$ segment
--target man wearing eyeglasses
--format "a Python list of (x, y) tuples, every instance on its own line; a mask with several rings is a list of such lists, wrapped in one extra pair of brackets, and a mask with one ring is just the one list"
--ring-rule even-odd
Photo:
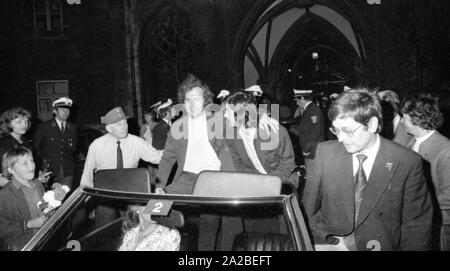
[(431, 240), (432, 206), (429, 192), (426, 183), (420, 157), (414, 152), (380, 136), (379, 132), (382, 125), (382, 114), (380, 103), (376, 95), (364, 89), (348, 91), (340, 94), (330, 107), (328, 115), (333, 124), (331, 130), (337, 137), (338, 141), (327, 141), (318, 145), (314, 161), (307, 174), (307, 180), (302, 201), (307, 215), (309, 224), (317, 250), (430, 250)]

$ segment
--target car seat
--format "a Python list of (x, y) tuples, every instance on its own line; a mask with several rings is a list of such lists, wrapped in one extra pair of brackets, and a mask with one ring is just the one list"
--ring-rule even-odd
[(237, 235), (233, 243), (232, 251), (291, 251), (295, 250), (290, 239), (288, 235), (281, 234), (275, 233), (266, 233), (248, 232), (244, 232)]
[(114, 169), (98, 170), (94, 177), (94, 187), (104, 189), (110, 190), (130, 192), (151, 193), (152, 185), (149, 172), (146, 168), (129, 168), (125, 169)]
[(197, 177), (193, 191), (193, 195), (204, 196), (275, 196), (280, 195), (282, 183), (281, 178), (273, 175), (257, 174), (234, 172), (202, 171)]

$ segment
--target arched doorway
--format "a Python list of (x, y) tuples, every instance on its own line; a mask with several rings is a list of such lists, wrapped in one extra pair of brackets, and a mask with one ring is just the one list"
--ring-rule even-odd
[[(362, 65), (366, 58), (364, 45), (367, 35), (364, 21), (358, 17), (357, 9), (344, 1), (340, 2), (323, 0), (285, 1), (278, 0), (274, 1), (263, 1), (256, 3), (240, 28), (233, 52), (234, 52), (233, 64), (234, 74), (232, 80), (237, 87), (251, 85), (257, 83), (263, 86), (263, 89), (279, 100), (287, 96), (286, 93), (303, 82), (296, 79), (309, 77), (308, 81), (321, 80), (325, 82), (346, 81), (358, 81), (357, 75), (354, 67)], [(320, 51), (319, 59), (312, 61), (310, 53)], [(336, 79), (325, 79), (323, 78), (337, 75)], [(323, 84), (315, 86), (323, 89)]]

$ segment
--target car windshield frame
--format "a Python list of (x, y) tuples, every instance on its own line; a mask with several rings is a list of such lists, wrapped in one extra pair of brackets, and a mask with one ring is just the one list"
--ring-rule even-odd
[(304, 219), (298, 201), (297, 196), (294, 194), (264, 197), (258, 196), (201, 196), (189, 195), (167, 194), (153, 194), (133, 192), (127, 192), (108, 190), (82, 186), (75, 190), (59, 209), (55, 213), (38, 231), (22, 249), (22, 251), (29, 251), (38, 250), (45, 245), (46, 242), (64, 221), (65, 217), (78, 208), (84, 201), (88, 201), (92, 196), (96, 197), (111, 198), (117, 200), (123, 200), (147, 202), (151, 199), (158, 200), (178, 201), (184, 203), (217, 204), (233, 204), (237, 205), (242, 204), (281, 204), (283, 211), (287, 216), (288, 226), (292, 236), (296, 250), (312, 251), (313, 249)]

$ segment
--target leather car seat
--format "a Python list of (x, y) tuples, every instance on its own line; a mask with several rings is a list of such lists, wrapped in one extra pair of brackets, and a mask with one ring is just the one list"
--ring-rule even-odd
[(233, 251), (293, 251), (294, 247), (289, 237), (289, 236), (283, 234), (271, 233), (244, 232), (243, 232), (236, 236), (233, 245)]

